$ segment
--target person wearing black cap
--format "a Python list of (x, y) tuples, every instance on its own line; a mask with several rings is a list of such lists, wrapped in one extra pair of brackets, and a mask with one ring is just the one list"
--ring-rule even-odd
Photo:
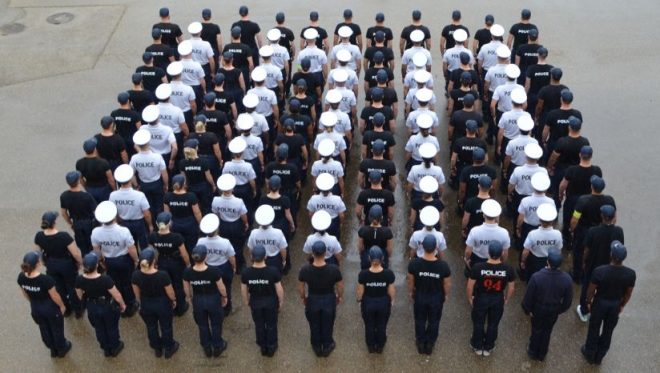
[(528, 97), (528, 105), (527, 110), (531, 116), (535, 114), (538, 92), (542, 88), (550, 83), (550, 70), (554, 67), (547, 63), (546, 59), (549, 53), (547, 48), (542, 46), (537, 49), (538, 57), (537, 63), (529, 66), (525, 72), (520, 71), (526, 76), (525, 83), (525, 87)]
[(570, 308), (573, 294), (570, 276), (561, 270), (562, 257), (560, 250), (553, 250), (548, 253), (547, 266), (533, 275), (529, 281), (522, 303), (523, 312), (531, 317), (531, 334), (527, 348), (527, 355), (534, 360), (543, 361), (547, 353), (552, 331), (559, 315), (565, 312)]
[(309, 15), (309, 19), (310, 21), (309, 25), (303, 28), (300, 33), (300, 50), (304, 49), (306, 45), (306, 40), (304, 36), (305, 31), (311, 28), (317, 31), (318, 35), (315, 40), (315, 45), (320, 49), (326, 52), (329, 50), (330, 46), (327, 40), (328, 36), (327, 31), (323, 28), (319, 26), (319, 13), (316, 11), (311, 11)]
[(463, 206), (463, 212), (461, 225), (462, 229), (462, 238), (466, 240), (472, 228), (484, 224), (484, 216), (481, 207), (484, 201), (491, 198), (492, 185), (493, 183), (491, 178), (487, 175), (483, 175), (478, 178), (478, 194), (475, 196), (467, 199)]
[(593, 148), (590, 146), (585, 146), (580, 149), (580, 160), (578, 165), (571, 166), (567, 168), (562, 181), (559, 186), (558, 196), (558, 200), (563, 203), (563, 219), (564, 225), (562, 231), (564, 238), (570, 241), (569, 224), (565, 223), (570, 221), (576, 202), (580, 196), (591, 193), (591, 187), (590, 178), (595, 175), (602, 178), (602, 171), (600, 167), (592, 164)]
[(372, 91), (376, 88), (382, 89), (383, 93), (383, 99), (382, 101), (384, 106), (391, 108), (394, 119), (398, 117), (398, 95), (396, 89), (389, 85), (393, 85), (389, 78), (387, 71), (383, 69), (379, 69), (376, 75), (377, 86), (370, 89), (366, 91), (365, 100), (365, 105), (373, 105), (372, 95)]
[[(185, 175), (186, 185), (196, 197), (191, 205), (195, 205), (199, 202), (199, 209), (203, 215), (210, 211), (211, 201), (216, 188), (213, 177), (210, 170), (210, 163), (208, 157), (205, 159), (200, 158), (197, 153), (200, 144), (197, 139), (188, 139), (184, 146), (184, 151), (185, 159), (181, 160), (178, 165), (178, 169)], [(216, 173), (220, 174), (219, 170), (222, 163), (215, 165)], [(181, 192), (185, 194), (185, 190), (184, 185), (180, 185)], [(216, 157), (219, 153), (219, 146), (217, 149)], [(188, 250), (192, 250), (192, 246), (188, 246)], [(182, 205), (174, 203), (177, 207)], [(214, 164), (216, 159), (211, 159)], [(172, 183), (174, 188), (174, 177)], [(186, 205), (182, 207), (190, 207)], [(200, 216), (198, 221), (202, 218)]]
[(361, 112), (359, 123), (360, 132), (364, 135), (368, 131), (375, 131), (376, 124), (374, 123), (377, 119), (381, 128), (379, 131), (386, 131), (392, 134), (395, 134), (396, 124), (396, 118), (395, 114), (390, 106), (385, 105), (383, 101), (384, 97), (384, 90), (379, 87), (373, 87), (370, 96), (371, 101), (370, 105), (364, 107)]
[(365, 223), (368, 212), (372, 209), (373, 206), (378, 205), (384, 210), (384, 215), (381, 223), (385, 226), (389, 226), (394, 213), (395, 198), (392, 191), (382, 187), (383, 174), (378, 171), (371, 171), (369, 174), (369, 187), (362, 190), (358, 195), (355, 210), (356, 217), (359, 219), (361, 225)]
[(320, 84), (309, 70), (309, 64), (304, 62), (309, 60), (304, 60), (302, 65), (302, 70), (295, 73), (292, 79), (295, 83), (293, 95), (289, 101), (289, 113), (284, 115), (282, 119), (283, 123), (287, 117), (295, 120), (294, 132), (301, 134), (306, 139), (307, 143), (313, 142), (313, 134), (314, 128), (313, 124), (317, 123), (317, 105), (320, 109), (320, 98), (322, 94)]
[(18, 276), (17, 281), (24, 297), (30, 302), (32, 318), (39, 327), (43, 343), (50, 349), (51, 357), (65, 357), (70, 350), (72, 346), (71, 342), (66, 339), (64, 333), (64, 325), (63, 314), (66, 308), (60, 296), (55, 287), (55, 280), (47, 274), (41, 274), (40, 269), (41, 265), (39, 252), (31, 251), (24, 256), (21, 266), (21, 271)]
[[(224, 73), (218, 72), (214, 78), (214, 87), (213, 91), (208, 93), (204, 96), (205, 104), (205, 109), (197, 113), (207, 116), (207, 119), (215, 115), (206, 113), (212, 110), (208, 105), (207, 99), (212, 93), (214, 102), (213, 107), (215, 112), (225, 114), (222, 122), (220, 115), (216, 122), (221, 123), (225, 121), (229, 123), (229, 140), (231, 137), (231, 125), (238, 115), (237, 104), (229, 88), (234, 91), (238, 90), (242, 92), (241, 84), (242, 80), (242, 76), (239, 69), (235, 69), (231, 64), (218, 67), (220, 72), (221, 69)], [(232, 81), (228, 83), (225, 73), (228, 73), (231, 77)]]
[(386, 227), (381, 224), (383, 217), (383, 208), (379, 205), (373, 205), (368, 211), (368, 216), (364, 225), (358, 229), (358, 250), (360, 258), (360, 268), (364, 270), (369, 268), (371, 263), (369, 253), (371, 247), (378, 246), (381, 250), (382, 257), (379, 262), (383, 268), (389, 268), (389, 258), (391, 257), (393, 249), (393, 233), (391, 227)]
[(151, 53), (153, 60), (153, 64), (157, 67), (161, 68), (162, 70), (166, 71), (167, 67), (171, 62), (175, 61), (175, 53), (173, 49), (162, 41), (162, 33), (159, 28), (155, 28), (151, 31), (153, 43), (145, 49), (145, 53)]
[[(393, 53), (392, 56), (392, 60), (386, 65), (384, 52), (376, 51), (372, 54), (373, 58), (369, 61), (365, 59), (365, 67), (364, 88), (366, 93), (370, 89), (378, 86), (378, 73), (381, 69), (387, 73), (386, 86), (392, 88), (394, 85), (394, 75), (393, 70), (394, 66)], [(379, 47), (368, 47), (367, 52), (374, 49)]]
[(156, 219), (157, 227), (157, 231), (152, 232), (149, 237), (149, 243), (158, 253), (157, 264), (158, 268), (167, 273), (171, 279), (172, 285), (176, 299), (177, 306), (174, 310), (175, 316), (183, 316), (190, 306), (186, 301), (183, 285), (183, 273), (184, 269), (190, 266), (189, 253), (193, 250), (186, 251), (186, 247), (184, 244), (184, 238), (181, 234), (171, 231), (173, 215), (169, 212), (165, 211), (159, 214)]
[[(215, 66), (219, 66), (219, 53), (223, 48), (223, 39), (221, 34), (221, 30), (218, 24), (211, 22), (212, 12), (210, 8), (206, 8), (202, 10), (202, 30), (200, 35), (201, 39), (209, 43), (210, 44), (214, 54)], [(215, 71), (211, 72), (215, 74)]]
[(550, 156), (547, 164), (547, 168), (552, 178), (552, 185), (549, 191), (554, 197), (556, 203), (559, 207), (561, 203), (559, 199), (558, 187), (560, 183), (563, 179), (567, 168), (579, 165), (580, 161), (580, 156), (582, 148), (591, 144), (586, 137), (581, 136), (582, 121), (578, 118), (574, 117), (568, 117), (568, 135), (558, 139)]
[(299, 295), (305, 308), (305, 314), (310, 327), (310, 339), (312, 347), (318, 357), (328, 357), (336, 346), (333, 337), (333, 332), (337, 305), (342, 304), (343, 298), (344, 286), (341, 273), (338, 266), (334, 264), (326, 263), (326, 245), (321, 241), (316, 241), (312, 246), (313, 261), (302, 267), (298, 277), (298, 289)]
[[(183, 174), (177, 174), (172, 179), (172, 190), (164, 195), (164, 211), (172, 214), (172, 231), (182, 235), (184, 241), (188, 256), (195, 245), (199, 236), (199, 232), (198, 225), (202, 218), (202, 209), (200, 206), (200, 199), (195, 192), (188, 190), (188, 179)], [(208, 189), (202, 193), (209, 199), (208, 211), (210, 211), (210, 199), (212, 196)], [(206, 179), (199, 183), (207, 183)], [(215, 191), (215, 184), (213, 189)]]
[(484, 45), (489, 43), (492, 39), (492, 35), (490, 29), (494, 23), (494, 16), (490, 14), (485, 15), (484, 24), (485, 22), (484, 28), (478, 29), (475, 33), (472, 45), (473, 56), (477, 56)]
[(439, 325), (442, 314), (443, 306), (449, 297), (451, 286), (451, 270), (447, 263), (436, 256), (437, 246), (435, 235), (427, 235), (422, 242), (424, 252), (422, 257), (418, 257), (411, 260), (408, 266), (407, 285), (409, 297), (414, 303), (415, 336), (418, 353), (431, 355), (439, 332)]
[(344, 26), (348, 27), (353, 31), (349, 38), (350, 43), (357, 46), (361, 52), (364, 44), (360, 26), (352, 22), (353, 17), (353, 13), (351, 9), (344, 9), (343, 14), (344, 22), (338, 23), (335, 28), (334, 33), (333, 45), (338, 45), (340, 41), (339, 33), (339, 29)]
[[(379, 147), (379, 155), (382, 155), (386, 159), (391, 160), (394, 156), (393, 150), (396, 143), (394, 135), (391, 131), (385, 128), (386, 124), (388, 128), (393, 128), (394, 119), (393, 118), (387, 121), (383, 112), (376, 112), (371, 118), (372, 128), (364, 131), (362, 140), (361, 153), (362, 159), (373, 158), (375, 157), (374, 149), (376, 142), (380, 140)], [(375, 103), (380, 105), (380, 100)]]
[[(239, 112), (242, 111), (242, 96), (245, 92), (247, 88), (247, 84), (250, 79), (250, 73), (256, 65), (252, 50), (249, 46), (242, 42), (242, 28), (234, 25), (231, 29), (231, 42), (226, 44), (223, 49), (222, 62), (222, 66), (232, 66), (241, 71), (241, 78), (243, 82), (240, 87), (242, 90), (240, 96), (234, 91), (237, 87), (231, 90), (229, 86), (224, 87), (226, 90), (233, 93), (235, 101), (239, 108)], [(222, 68), (218, 71), (224, 74), (226, 83), (230, 81), (230, 75)], [(256, 60), (258, 62), (258, 53)]]
[(448, 140), (452, 143), (458, 139), (467, 135), (467, 125), (468, 121), (473, 121), (477, 123), (478, 131), (477, 137), (481, 137), (483, 133), (483, 116), (475, 107), (476, 97), (471, 93), (467, 93), (463, 98), (462, 105), (463, 105), (462, 109), (453, 112), (450, 117), (448, 125)]
[(92, 250), (90, 238), (92, 230), (94, 226), (94, 214), (97, 204), (93, 196), (89, 193), (84, 191), (82, 187), (82, 174), (78, 171), (72, 171), (67, 173), (65, 178), (69, 188), (60, 195), (60, 214), (73, 230), (76, 244), (83, 256)]
[(194, 139), (198, 141), (198, 154), (206, 163), (214, 179), (217, 179), (221, 167), (223, 163), (223, 159), (229, 156), (227, 146), (233, 135), (230, 123), (225, 112), (216, 109), (216, 94), (213, 92), (205, 95), (204, 100), (205, 107), (193, 120), (195, 124), (193, 130), (188, 137), (188, 141)]
[(84, 309), (80, 299), (77, 297), (74, 286), (76, 277), (78, 270), (82, 263), (82, 259), (80, 251), (69, 233), (59, 231), (56, 227), (57, 212), (49, 211), (42, 214), (41, 231), (37, 232), (34, 238), (34, 244), (42, 253), (44, 263), (47, 269), (46, 273), (55, 280), (55, 286), (63, 301), (66, 307), (64, 317), (68, 316), (74, 311), (76, 318), (82, 317)]
[(143, 53), (142, 58), (144, 65), (140, 66), (136, 68), (135, 73), (140, 73), (142, 76), (142, 81), (144, 89), (149, 91), (155, 94), (155, 91), (158, 86), (163, 83), (167, 83), (167, 77), (165, 69), (154, 65), (154, 57), (153, 53), (147, 51)]
[(469, 90), (473, 90), (476, 98), (480, 97), (479, 93), (482, 89), (482, 83), (478, 73), (476, 70), (476, 64), (471, 61), (471, 54), (462, 50), (459, 54), (459, 58), (460, 65), (449, 73), (448, 91), (450, 95), (453, 90), (462, 85), (462, 81), (468, 79), (465, 73), (469, 74), (469, 80), (466, 84)]
[[(283, 125), (284, 129), (282, 133), (278, 133), (275, 142), (275, 160), (265, 167), (266, 172), (271, 165), (271, 174), (278, 163), (279, 164), (287, 165), (289, 161), (296, 169), (295, 181), (291, 182), (294, 184), (298, 182), (303, 174), (303, 179), (307, 172), (309, 158), (306, 143), (305, 137), (299, 133), (295, 133), (296, 127), (296, 122), (294, 118), (300, 115), (294, 114), (286, 117), (283, 121)], [(301, 126), (307, 126), (309, 131), (312, 124), (306, 121), (309, 117), (305, 117), (299, 122)], [(280, 149), (282, 145), (286, 145), (286, 151), (282, 150), (280, 155)], [(289, 187), (291, 183), (287, 179), (287, 191), (290, 191)], [(282, 155), (286, 162), (282, 163)], [(290, 171), (287, 175), (293, 176)]]
[(123, 139), (119, 134), (115, 133), (115, 124), (112, 116), (102, 116), (100, 123), (102, 131), (94, 136), (97, 142), (96, 147), (99, 156), (109, 162), (111, 170), (114, 171), (119, 165), (128, 163), (128, 155), (126, 151), (126, 145)]
[[(275, 213), (274, 219), (272, 223), (273, 228), (281, 230), (284, 235), (287, 242), (290, 242), (292, 236), (296, 229), (292, 211), (298, 211), (293, 209), (293, 203), (298, 204), (297, 200), (291, 201), (289, 197), (280, 193), (282, 186), (282, 178), (277, 174), (273, 173), (268, 179), (267, 188), (268, 193), (261, 197), (258, 204), (260, 206), (266, 204), (272, 207)], [(286, 263), (290, 263), (288, 259)], [(287, 252), (289, 250), (287, 246)]]
[(249, 11), (247, 6), (243, 5), (239, 9), (240, 20), (232, 24), (232, 40), (234, 37), (234, 27), (240, 27), (240, 42), (248, 46), (252, 52), (252, 58), (255, 66), (259, 66), (259, 49), (263, 44), (263, 40), (260, 32), (261, 30), (258, 24), (250, 20), (248, 15)]
[(538, 93), (534, 116), (537, 123), (545, 123), (547, 114), (553, 110), (560, 108), (561, 104), (561, 92), (565, 89), (569, 88), (560, 82), (564, 72), (559, 67), (553, 67), (550, 71), (550, 83), (540, 89)]
[[(373, 42), (371, 46), (367, 47), (364, 54), (364, 70), (368, 71), (369, 68), (373, 68), (382, 64), (384, 68), (389, 69), (388, 73), (391, 74), (395, 67), (394, 54), (392, 47), (388, 46), (385, 32), (381, 31), (375, 31), (373, 37)], [(379, 51), (382, 55), (377, 57)], [(365, 80), (367, 76), (365, 73)]]
[[(458, 188), (459, 178), (463, 169), (473, 163), (472, 155), (475, 148), (480, 148), (487, 152), (487, 145), (484, 139), (478, 136), (479, 130), (479, 123), (473, 120), (467, 120), (465, 126), (465, 136), (458, 137), (453, 141), (451, 142), (450, 179), (450, 186), (454, 189)], [(454, 137), (450, 136), (451, 140)]]
[(365, 326), (365, 339), (369, 353), (382, 353), (387, 339), (386, 330), (396, 293), (394, 284), (395, 278), (394, 272), (389, 269), (383, 268), (382, 262), (384, 257), (382, 249), (377, 246), (372, 246), (369, 250), (368, 255), (370, 266), (359, 273), (356, 294), (357, 302), (360, 303), (362, 316)]
[(161, 30), (162, 38), (162, 42), (167, 45), (174, 50), (174, 52), (178, 60), (178, 55), (176, 55), (176, 49), (179, 43), (183, 40), (182, 37), (183, 34), (180, 28), (177, 24), (171, 23), (170, 18), (170, 10), (165, 7), (159, 9), (160, 22), (153, 25), (151, 30), (156, 29)]
[[(216, 101), (216, 109), (224, 111), (233, 122), (237, 117), (239, 111), (244, 111), (242, 100), (247, 88), (246, 81), (250, 79), (247, 74), (248, 68), (238, 67), (242, 65), (235, 65), (234, 58), (235, 52), (248, 47), (240, 43), (235, 43), (233, 51), (228, 51), (229, 47), (225, 46), (225, 51), (222, 55), (221, 64), (214, 80), (216, 97), (220, 101)], [(217, 93), (222, 91), (226, 91), (226, 100), (222, 100), (223, 95)], [(239, 57), (250, 53), (248, 51), (239, 53)]]
[(482, 148), (478, 147), (478, 148), (473, 149), (472, 160), (472, 165), (465, 167), (459, 176), (458, 206), (462, 209), (466, 201), (470, 198), (477, 195), (479, 191), (479, 180), (481, 176), (488, 176), (491, 180), (492, 186), (492, 190), (497, 190), (496, 185), (497, 171), (489, 165), (486, 165), (486, 153)]
[(244, 304), (250, 307), (253, 320), (255, 324), (256, 342), (260, 347), (262, 356), (272, 357), (278, 348), (278, 314), (283, 304), (284, 292), (281, 282), (281, 274), (274, 268), (266, 265), (266, 250), (261, 244), (252, 249), (252, 266), (244, 269), (241, 275), (241, 291)]
[(75, 286), (78, 297), (86, 302), (88, 318), (96, 333), (96, 337), (106, 357), (116, 357), (124, 349), (124, 342), (120, 340), (119, 325), (120, 313), (125, 311), (126, 305), (112, 278), (98, 272), (99, 259), (98, 255), (92, 252), (87, 254), (82, 260), (83, 274), (76, 277)]
[[(396, 188), (397, 182), (397, 169), (395, 164), (392, 160), (385, 158), (385, 152), (386, 144), (384, 140), (380, 138), (376, 138), (375, 140), (366, 145), (362, 144), (364, 149), (365, 145), (368, 148), (363, 150), (363, 155), (359, 167), (358, 185), (362, 188), (367, 188), (371, 185), (368, 176), (373, 171), (379, 172), (382, 176), (382, 187), (393, 192)], [(366, 157), (370, 150), (372, 156)], [(366, 131), (365, 136), (371, 132)], [(373, 134), (379, 134), (375, 130)], [(383, 131), (383, 134), (388, 133)]]
[(467, 34), (469, 39), (470, 34), (468, 28), (461, 24), (461, 12), (458, 10), (454, 10), (451, 15), (452, 19), (451, 23), (447, 25), (442, 29), (440, 43), (440, 51), (443, 56), (446, 50), (454, 47), (456, 43), (453, 37), (453, 32), (459, 29), (464, 30)]
[[(457, 68), (451, 75), (455, 75), (456, 72), (460, 72), (459, 84), (458, 88), (454, 88), (453, 78), (450, 75), (450, 82), (448, 87), (449, 97), (446, 112), (450, 118), (455, 112), (463, 109), (465, 96), (469, 94), (473, 96), (475, 100), (474, 104), (476, 113), (480, 111), (481, 107), (480, 97), (478, 92), (475, 88), (478, 80), (475, 80), (476, 74), (475, 70), (466, 71), (461, 68)], [(466, 53), (461, 53), (461, 61), (464, 61), (467, 55)]]
[(129, 94), (126, 92), (120, 92), (117, 97), (117, 102), (119, 103), (119, 107), (111, 112), (110, 115), (114, 120), (116, 132), (124, 141), (127, 153), (129, 158), (136, 153), (136, 150), (132, 138), (133, 134), (141, 127), (141, 118), (140, 113), (132, 109), (129, 100)]
[(173, 310), (176, 306), (176, 298), (169, 275), (164, 271), (158, 270), (156, 266), (157, 254), (153, 248), (147, 248), (140, 253), (139, 260), (139, 267), (134, 272), (131, 279), (133, 290), (140, 305), (140, 314), (146, 326), (150, 347), (154, 350), (156, 358), (164, 356), (167, 360), (179, 350), (179, 343), (173, 338)]
[(586, 341), (581, 350), (584, 357), (590, 364), (600, 364), (610, 347), (613, 331), (618, 322), (619, 316), (630, 299), (636, 282), (636, 274), (634, 270), (622, 264), (627, 256), (627, 248), (619, 243), (611, 248), (611, 261), (609, 265), (603, 265), (593, 270), (587, 294), (587, 309), (591, 314)]
[(528, 42), (520, 46), (516, 49), (515, 60), (515, 64), (519, 66), (521, 73), (517, 81), (519, 85), (524, 85), (526, 78), (526, 72), (529, 66), (535, 65), (538, 61), (538, 49), (543, 46), (538, 41), (539, 34), (537, 28), (531, 28), (528, 33)]
[[(383, 32), (383, 38), (384, 46), (390, 49), (390, 51), (392, 47), (393, 35), (391, 28), (385, 26), (385, 16), (382, 12), (376, 13), (375, 20), (376, 24), (368, 28), (366, 32), (366, 38), (368, 43), (367, 51), (369, 47), (377, 46), (378, 42), (376, 36), (378, 32)], [(365, 59), (366, 57), (366, 50), (365, 52)]]
[(473, 331), (470, 346), (478, 356), (490, 356), (491, 352), (495, 347), (498, 331), (498, 326), (503, 314), (505, 304), (512, 298), (515, 287), (515, 270), (509, 265), (502, 262), (503, 246), (500, 241), (491, 241), (488, 246), (488, 260), (482, 263), (478, 263), (472, 266), (467, 284), (467, 297), (472, 309)]
[(421, 11), (417, 10), (412, 10), (412, 23), (409, 25), (403, 28), (400, 37), (399, 45), (400, 55), (404, 55), (404, 51), (412, 47), (414, 42), (410, 39), (410, 35), (414, 30), (418, 30), (422, 31), (424, 35), (422, 43), (427, 50), (431, 50), (431, 35), (430, 31), (427, 27), (422, 24), (421, 19)]
[(518, 47), (522, 45), (527, 44), (529, 39), (528, 35), (531, 29), (539, 30), (535, 25), (530, 22), (531, 16), (531, 11), (528, 9), (522, 9), (521, 14), (521, 21), (511, 26), (507, 40), (507, 45), (511, 50), (512, 56), (516, 56), (516, 52)]
[(306, 145), (304, 140), (300, 134), (294, 132), (294, 126), (291, 122), (291, 117), (285, 120), (284, 130), (284, 134), (279, 134), (276, 141), (275, 160), (269, 163), (264, 170), (265, 177), (268, 178), (273, 175), (279, 175), (282, 179), (282, 193), (290, 198), (293, 205), (294, 216), (297, 216), (297, 208), (301, 183), (305, 180), (307, 172), (309, 158)]
[(282, 12), (278, 12), (275, 17), (276, 23), (275, 29), (280, 30), (280, 40), (276, 43), (285, 48), (289, 55), (289, 58), (287, 62), (288, 66), (287, 73), (285, 77), (285, 94), (287, 98), (289, 95), (292, 82), (291, 76), (292, 74), (293, 60), (296, 54), (296, 47), (294, 42), (295, 38), (295, 35), (292, 30), (285, 26), (285, 14)]
[(143, 77), (141, 73), (133, 73), (131, 79), (133, 85), (132, 89), (126, 90), (129, 94), (129, 100), (133, 109), (138, 112), (141, 113), (147, 105), (153, 104), (157, 102), (155, 95), (151, 91), (145, 90), (142, 84)]
[(542, 137), (543, 142), (545, 145), (546, 151), (549, 155), (554, 151), (557, 141), (561, 138), (569, 135), (569, 130), (570, 118), (574, 117), (582, 121), (582, 115), (580, 111), (572, 108), (573, 94), (569, 89), (565, 89), (560, 92), (561, 107), (560, 107), (549, 112), (545, 118), (545, 122), (543, 126)]

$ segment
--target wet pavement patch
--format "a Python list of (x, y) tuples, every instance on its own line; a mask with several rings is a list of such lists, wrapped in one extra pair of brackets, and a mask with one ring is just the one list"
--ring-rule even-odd
[(71, 13), (67, 12), (59, 12), (61, 13), (56, 13), (48, 17), (47, 17), (46, 21), (49, 23), (56, 25), (63, 24), (67, 23), (71, 21), (75, 18), (75, 15)]
[(0, 27), (0, 35), (4, 36), (19, 33), (25, 30), (26, 26), (20, 23), (8, 23), (10, 24), (5, 24), (1, 26)]

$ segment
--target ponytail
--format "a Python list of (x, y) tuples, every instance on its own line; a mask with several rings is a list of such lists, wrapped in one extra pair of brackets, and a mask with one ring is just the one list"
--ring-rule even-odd
[(139, 263), (141, 269), (144, 270), (148, 269), (152, 263), (151, 263), (146, 259), (141, 259)]
[(206, 123), (202, 121), (197, 121), (195, 124), (195, 132), (200, 133), (206, 132)]
[(189, 160), (193, 160), (198, 158), (197, 151), (198, 150), (194, 148), (190, 148), (186, 147), (185, 149), (184, 147), (184, 153), (185, 159)]
[(168, 223), (160, 222), (157, 225), (159, 232), (164, 231), (164, 230), (168, 229), (169, 225)]

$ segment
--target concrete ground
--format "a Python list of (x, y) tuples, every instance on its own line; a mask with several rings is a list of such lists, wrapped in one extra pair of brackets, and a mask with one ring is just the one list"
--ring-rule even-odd
[[(490, 358), (476, 357), (468, 347), (471, 325), (461, 262), (462, 245), (458, 236), (459, 220), (450, 213), (448, 233), (449, 249), (447, 259), (455, 275), (450, 298), (445, 306), (436, 350), (432, 356), (418, 356), (414, 346), (412, 307), (406, 296), (404, 281), (407, 261), (402, 258), (408, 228), (404, 218), (408, 210), (401, 188), (397, 192), (395, 255), (393, 261), (398, 293), (389, 326), (389, 342), (383, 355), (369, 355), (363, 341), (363, 324), (353, 295), (359, 266), (356, 253), (357, 221), (350, 216), (344, 226), (346, 302), (339, 307), (335, 335), (337, 349), (328, 359), (316, 358), (307, 342), (309, 333), (302, 307), (295, 292), (296, 274), (289, 275), (284, 281), (287, 299), (280, 316), (280, 349), (272, 360), (259, 356), (249, 312), (235, 296), (236, 311), (224, 322), (224, 335), (230, 346), (220, 359), (204, 358), (191, 314), (175, 320), (175, 338), (181, 342), (181, 351), (170, 360), (155, 359), (148, 345), (144, 326), (139, 317), (121, 321), (121, 333), (127, 347), (117, 359), (103, 358), (88, 320), (66, 319), (66, 335), (75, 345), (66, 359), (51, 359), (39, 339), (38, 329), (29, 316), (29, 304), (21, 297), (15, 282), (21, 257), (30, 248), (43, 211), (58, 209), (58, 195), (65, 189), (64, 174), (82, 154), (81, 142), (98, 131), (98, 119), (113, 110), (117, 93), (130, 87), (130, 74), (140, 63), (140, 54), (150, 42), (149, 30), (160, 6), (170, 6), (174, 21), (183, 27), (199, 17), (202, 7), (211, 7), (224, 35), (237, 16), (238, 1), (213, 2), (209, 1), (175, 2), (104, 0), (0, 0), (0, 54), (3, 62), (0, 71), (0, 109), (3, 134), (0, 138), (1, 235), (6, 258), (0, 262), (0, 308), (1, 320), (0, 359), (3, 371), (86, 371), (95, 368), (103, 371), (213, 369), (236, 371), (426, 371), (430, 369), (445, 371), (656, 371), (660, 365), (658, 356), (659, 294), (654, 284), (658, 281), (660, 231), (650, 223), (658, 218), (652, 185), (660, 180), (653, 165), (655, 122), (660, 113), (656, 106), (659, 51), (648, 41), (660, 7), (656, 1), (616, 2), (612, 1), (532, 2), (515, 1), (490, 3), (468, 0), (461, 4), (464, 22), (473, 32), (481, 26), (484, 14), (491, 13), (507, 28), (518, 19), (520, 8), (530, 7), (541, 32), (541, 41), (550, 51), (549, 63), (564, 68), (564, 82), (576, 93), (575, 105), (585, 116), (584, 132), (595, 147), (595, 163), (603, 167), (608, 193), (616, 197), (620, 223), (625, 229), (630, 258), (625, 263), (638, 271), (638, 285), (616, 328), (610, 352), (599, 368), (587, 365), (578, 351), (586, 336), (586, 328), (572, 311), (559, 318), (545, 363), (531, 362), (525, 352), (530, 325), (519, 306), (525, 286), (518, 282), (515, 297), (506, 308), (496, 349)], [(356, 21), (366, 31), (377, 11), (382, 10), (396, 35), (409, 21), (412, 8), (422, 9), (424, 23), (432, 29), (435, 81), (442, 82), (438, 44), (442, 26), (448, 22), (455, 4), (426, 0), (410, 3), (368, 0), (357, 3), (341, 0), (330, 3), (256, 2), (247, 4), (264, 31), (274, 24), (274, 13), (286, 11), (288, 25), (298, 33), (313, 8), (321, 13), (321, 24), (331, 31), (346, 6), (353, 9)], [(299, 233), (291, 244), (295, 266), (302, 264), (301, 244), (310, 229), (306, 219), (300, 219)], [(352, 208), (359, 189), (354, 185), (357, 161), (355, 157), (348, 171), (346, 203)], [(47, 17), (64, 12), (74, 15), (73, 21), (62, 23), (68, 15), (55, 15), (56, 24), (46, 23)], [(395, 159), (403, 171), (402, 144)], [(445, 118), (439, 136), (446, 145)], [(405, 140), (400, 134), (397, 140), (401, 145)], [(452, 193), (445, 200), (455, 200)]]

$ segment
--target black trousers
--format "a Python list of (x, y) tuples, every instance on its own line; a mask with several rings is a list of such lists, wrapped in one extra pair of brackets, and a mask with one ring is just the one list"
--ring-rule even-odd
[(532, 329), (528, 349), (528, 353), (541, 360), (543, 360), (548, 352), (548, 348), (552, 331), (558, 317), (558, 312), (557, 307), (548, 308), (546, 307), (535, 307), (532, 313), (531, 324)]

